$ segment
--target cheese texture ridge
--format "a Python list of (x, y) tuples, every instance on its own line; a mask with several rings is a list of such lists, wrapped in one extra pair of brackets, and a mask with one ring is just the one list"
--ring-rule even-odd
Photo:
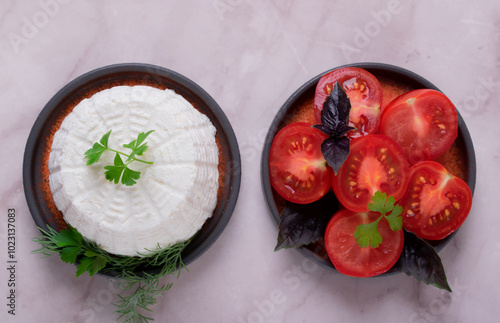
[[(49, 158), (49, 183), (56, 206), (63, 214), (65, 221), (76, 229), (85, 237), (97, 243), (102, 249), (117, 255), (136, 256), (159, 247), (164, 248), (192, 237), (212, 214), (217, 202), (218, 178), (218, 149), (215, 138), (216, 130), (208, 117), (198, 111), (186, 100), (172, 90), (162, 90), (146, 86), (117, 86), (97, 93), (90, 98), (81, 101), (63, 121), (59, 130), (55, 133)], [(109, 130), (112, 130), (107, 146), (130, 154), (130, 151), (122, 146), (137, 138), (138, 133), (154, 130), (146, 139), (149, 149), (140, 158), (154, 163), (149, 165), (138, 162), (130, 163), (129, 168), (141, 172), (141, 177), (133, 187), (112, 183), (105, 179), (104, 166), (113, 164), (115, 153), (106, 150), (97, 163), (87, 167), (83, 154)]]

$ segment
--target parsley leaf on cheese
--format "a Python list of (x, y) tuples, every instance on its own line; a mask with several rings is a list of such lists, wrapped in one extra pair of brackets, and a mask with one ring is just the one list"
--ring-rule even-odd
[(136, 184), (136, 180), (140, 178), (140, 172), (131, 169), (126, 166), (131, 162), (124, 164), (119, 154), (116, 153), (114, 161), (114, 165), (110, 165), (103, 167), (106, 169), (105, 176), (109, 181), (114, 181), (115, 185), (121, 180), (122, 184), (129, 186)]
[[(146, 161), (141, 159), (137, 159), (136, 156), (142, 156), (148, 148), (147, 143), (144, 143), (145, 140), (154, 130), (139, 133), (136, 139), (122, 146), (132, 150), (131, 154), (127, 154), (108, 147), (108, 141), (112, 130), (111, 130), (102, 136), (99, 142), (95, 142), (92, 148), (88, 149), (85, 153), (85, 157), (87, 161), (88, 166), (98, 162), (102, 154), (106, 151), (110, 151), (115, 153), (114, 164), (110, 165), (104, 166), (105, 171), (105, 178), (116, 184), (120, 182), (125, 185), (130, 186), (134, 185), (140, 177), (141, 172), (130, 169), (128, 165), (133, 162), (136, 161), (148, 164), (153, 164), (153, 162)], [(120, 156), (121, 154), (127, 157), (125, 164)]]
[(111, 129), (110, 131), (103, 135), (99, 142), (94, 143), (93, 147), (85, 152), (85, 158), (87, 158), (87, 165), (91, 165), (97, 162), (100, 158), (103, 152), (104, 152), (109, 149), (108, 146), (108, 140), (111, 133)]
[(382, 238), (378, 230), (378, 223), (384, 218), (387, 220), (392, 231), (397, 231), (402, 229), (402, 218), (400, 215), (404, 209), (400, 206), (395, 204), (395, 200), (393, 196), (387, 198), (387, 194), (377, 191), (372, 198), (373, 203), (369, 203), (368, 207), (370, 211), (382, 213), (378, 219), (371, 223), (358, 225), (354, 233), (354, 237), (358, 243), (360, 247), (368, 247), (377, 248), (382, 242)]

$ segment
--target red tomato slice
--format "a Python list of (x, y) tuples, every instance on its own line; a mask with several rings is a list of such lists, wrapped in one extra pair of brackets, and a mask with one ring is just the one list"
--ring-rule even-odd
[(317, 129), (313, 128), (311, 124), (305, 123), (292, 123), (279, 131), (276, 135), (271, 146), (269, 159), (270, 179), (272, 187), (276, 190), (278, 194), (287, 200), (295, 203), (304, 204), (311, 203), (323, 197), (329, 190), (331, 186), (331, 175), (332, 171), (323, 156), (320, 148), (321, 144), (327, 136)]
[(372, 201), (372, 197), (376, 191), (380, 191), (392, 196), (397, 200), (405, 193), (408, 183), (408, 178), (409, 168), (408, 163), (403, 152), (394, 140), (384, 135), (368, 135), (351, 140), (350, 153), (344, 164), (340, 168), (338, 174), (333, 176), (333, 189), (340, 203), (345, 207), (355, 212), (364, 212), (368, 210), (368, 204)]
[(404, 242), (404, 235), (403, 230), (396, 231), (392, 231), (387, 220), (383, 218), (378, 224), (378, 229), (383, 239), (381, 244), (376, 248), (366, 247), (364, 248), (360, 247), (353, 236), (357, 226), (363, 224), (371, 223), (379, 218), (380, 213), (374, 212), (357, 213), (347, 210), (341, 210), (336, 213), (329, 222), (325, 234), (325, 244), (327, 252), (334, 266), (340, 273), (351, 276), (360, 277), (368, 277), (381, 274), (392, 268), (399, 258), (403, 248)]
[(405, 194), (398, 203), (404, 210), (402, 215), (403, 219), (403, 225), (408, 231), (412, 231), (421, 238), (431, 240), (437, 240), (442, 239), (458, 229), (463, 223), (467, 217), (471, 208), (472, 202), (472, 194), (470, 189), (464, 181), (448, 172), (441, 164), (433, 161), (424, 161), (414, 165), (410, 168), (409, 183), (408, 188)]
[(396, 98), (385, 108), (381, 118), (380, 129), (380, 133), (387, 135), (394, 139), (402, 148), (406, 155), (411, 165), (423, 160), (431, 160), (448, 150), (458, 135), (458, 118), (455, 106), (445, 95), (438, 91), (427, 89), (421, 89), (408, 92)]
[(326, 98), (331, 92), (334, 86), (335, 82), (338, 82), (346, 92), (351, 102), (351, 109), (349, 119), (349, 125), (356, 128), (348, 133), (349, 138), (354, 138), (373, 133), (377, 133), (380, 121), (380, 108), (382, 103), (383, 95), (382, 87), (378, 80), (372, 74), (361, 68), (349, 67), (334, 70), (322, 76), (317, 85), (314, 100), (316, 121), (321, 124), (321, 113)]

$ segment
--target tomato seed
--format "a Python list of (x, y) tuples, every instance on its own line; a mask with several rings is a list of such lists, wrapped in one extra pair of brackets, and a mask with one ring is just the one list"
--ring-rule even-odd
[(460, 208), (460, 204), (458, 202), (454, 202), (453, 205), (456, 209), (459, 209)]

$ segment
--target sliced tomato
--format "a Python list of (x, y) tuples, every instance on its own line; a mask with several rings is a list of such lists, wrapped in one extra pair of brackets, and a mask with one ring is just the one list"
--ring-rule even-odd
[(364, 212), (368, 210), (368, 204), (372, 201), (372, 197), (376, 191), (380, 191), (392, 196), (397, 200), (405, 193), (408, 183), (409, 165), (402, 150), (395, 141), (388, 137), (383, 135), (368, 135), (351, 140), (350, 153), (344, 164), (340, 168), (338, 174), (333, 176), (333, 189), (339, 201), (345, 207), (355, 212)]
[(321, 150), (321, 144), (327, 136), (307, 123), (292, 123), (279, 131), (276, 135), (271, 146), (269, 160), (270, 178), (271, 184), (278, 194), (287, 200), (295, 203), (304, 204), (311, 203), (318, 200), (326, 194), (331, 187), (331, 175), (332, 171), (323, 156)]
[(396, 231), (392, 231), (387, 220), (383, 219), (378, 223), (378, 230), (382, 237), (382, 242), (377, 248), (365, 247), (360, 247), (353, 235), (358, 225), (371, 223), (378, 219), (381, 213), (376, 212), (371, 212), (357, 213), (344, 209), (336, 213), (329, 222), (325, 234), (325, 244), (327, 252), (332, 263), (338, 271), (346, 275), (358, 277), (368, 277), (381, 274), (392, 268), (399, 258), (403, 248), (404, 242), (404, 235), (403, 230)]
[(321, 124), (321, 112), (327, 97), (331, 92), (336, 81), (345, 90), (350, 100), (351, 105), (351, 109), (349, 117), (349, 125), (356, 128), (348, 133), (349, 138), (355, 138), (360, 136), (377, 132), (379, 128), (380, 118), (380, 108), (382, 103), (383, 95), (382, 87), (378, 80), (372, 74), (361, 68), (349, 67), (334, 70), (322, 76), (317, 85), (314, 98), (315, 114), (317, 122)]
[(437, 240), (442, 239), (458, 229), (463, 223), (467, 217), (470, 211), (472, 203), (472, 194), (470, 188), (464, 181), (448, 172), (445, 167), (438, 163), (433, 161), (424, 161), (413, 165), (410, 169), (409, 183), (408, 188), (405, 194), (398, 203), (403, 207), (403, 225), (408, 231), (412, 231), (421, 238), (431, 240)]
[(427, 89), (420, 89), (408, 92), (396, 98), (385, 108), (381, 118), (380, 133), (387, 135), (394, 139), (402, 148), (406, 155), (411, 165), (423, 160), (431, 160), (448, 150), (458, 135), (458, 118), (455, 106), (445, 95), (438, 91)]

